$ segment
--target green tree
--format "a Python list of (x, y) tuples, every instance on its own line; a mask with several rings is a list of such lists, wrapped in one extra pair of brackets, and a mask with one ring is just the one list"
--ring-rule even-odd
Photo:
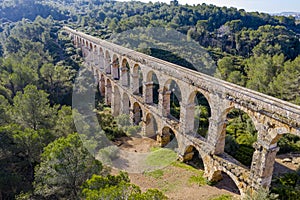
[(53, 131), (54, 131), (54, 135), (57, 137), (67, 136), (69, 134), (76, 132), (76, 128), (74, 122), (72, 111), (72, 108), (68, 106), (62, 106), (62, 108), (58, 111), (57, 118)]
[(144, 193), (142, 193), (139, 187), (133, 184), (131, 184), (127, 174), (123, 173), (118, 174), (120, 175), (115, 176), (109, 175), (105, 177), (98, 175), (93, 175), (91, 179), (87, 180), (82, 187), (82, 197), (87, 200), (113, 199), (123, 200), (127, 199), (134, 200), (161, 200), (168, 199), (160, 191), (153, 189), (148, 190)]
[(275, 78), (274, 79), (270, 86), (272, 95), (281, 99), (295, 103), (299, 105), (300, 105), (300, 99), (299, 95), (300, 91), (300, 56), (299, 56), (293, 61), (289, 61), (284, 64), (284, 68), (282, 72)]
[(53, 140), (53, 138), (49, 132), (50, 131), (41, 130), (37, 131), (29, 128), (23, 129), (20, 127), (14, 127), (12, 133), (13, 140), (17, 149), (19, 149), (19, 156), (23, 157), (26, 162), (27, 162), (29, 177), (29, 181), (32, 182), (34, 178), (34, 167), (40, 160), (40, 155), (42, 152), (43, 147), (52, 140)]
[(272, 57), (268, 55), (263, 55), (259, 57), (252, 57), (246, 60), (245, 62), (247, 75), (248, 79), (247, 83), (247, 87), (263, 93), (269, 94), (270, 93), (269, 88), (269, 84), (273, 81), (273, 77), (277, 76), (278, 73), (282, 70), (282, 66), (284, 62), (284, 58), (283, 54), (279, 54), (281, 55), (276, 55)]
[[(31, 84), (36, 85), (38, 80), (38, 75), (36, 70), (37, 66), (35, 67), (32, 62), (31, 64), (27, 56), (22, 58), (18, 56), (10, 56), (3, 60), (1, 67), (0, 65), (0, 75), (1, 85), (7, 89), (8, 90), (4, 91), (6, 95), (11, 94), (10, 98), (16, 95), (17, 91), (23, 91), (24, 87), (29, 84)], [(6, 91), (9, 90), (10, 92)]]
[(36, 164), (40, 162), (40, 155), (44, 146), (53, 140), (52, 135), (46, 130), (38, 130), (38, 131), (28, 128), (24, 128), (19, 125), (15, 124), (9, 124), (4, 126), (0, 126), (0, 148), (1, 152), (0, 157), (0, 169), (1, 167), (0, 175), (0, 191), (3, 199), (12, 199), (14, 195), (22, 191), (26, 192), (32, 189), (32, 182), (34, 179), (34, 168)]
[(13, 101), (12, 114), (12, 118), (16, 123), (20, 124), (24, 127), (31, 128), (35, 130), (39, 129), (44, 128), (48, 129), (53, 127), (54, 119), (55, 114), (56, 116), (56, 108), (50, 107), (48, 98), (48, 94), (41, 90), (38, 90), (34, 85), (29, 85), (24, 88), (24, 93), (18, 92), (16, 96), (14, 97)]
[(10, 121), (10, 117), (9, 115), (8, 110), (10, 107), (10, 105), (6, 98), (4, 96), (0, 95), (0, 126), (5, 124), (9, 122)]
[(72, 70), (71, 67), (70, 67), (59, 65), (54, 66), (52, 63), (47, 63), (42, 66), (40, 70), (41, 77), (43, 81), (43, 86), (45, 90), (50, 96), (50, 98), (53, 102), (50, 103), (63, 103), (62, 101), (64, 100), (66, 96), (70, 95), (72, 91), (72, 81), (74, 78), (75, 74), (75, 70)]
[(68, 135), (66, 138), (60, 138), (51, 143), (46, 147), (45, 147), (41, 157), (41, 161), (40, 165), (36, 167), (35, 174), (35, 186), (34, 195), (46, 198), (65, 199), (79, 199), (80, 186), (84, 183), (85, 180), (92, 176), (92, 174), (99, 174), (102, 169), (102, 164), (93, 157), (82, 144), (78, 133)]
[(224, 80), (228, 80), (226, 79), (228, 78), (230, 73), (234, 70), (234, 61), (232, 57), (225, 57), (219, 60), (218, 61), (218, 65), (216, 75), (219, 78)]

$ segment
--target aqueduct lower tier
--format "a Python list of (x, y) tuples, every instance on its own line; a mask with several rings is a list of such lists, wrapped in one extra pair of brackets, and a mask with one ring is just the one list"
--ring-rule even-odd
[[(85, 62), (93, 71), (99, 83), (99, 90), (105, 98), (105, 103), (111, 106), (113, 116), (122, 113), (129, 114), (137, 125), (141, 122), (144, 135), (149, 136), (157, 135), (163, 146), (168, 141), (172, 130), (178, 142), (178, 156), (183, 160), (189, 158), (191, 153), (190, 148), (194, 147), (202, 158), (204, 164), (206, 177), (210, 180), (219, 180), (222, 172), (228, 174), (233, 180), (243, 196), (248, 189), (256, 189), (262, 186), (268, 188), (271, 182), (276, 153), (278, 152), (277, 142), (283, 134), (288, 133), (300, 136), (300, 107), (284, 101), (229, 83), (204, 74), (190, 70), (174, 64), (128, 49), (69, 28), (64, 26), (65, 31), (69, 33), (77, 47), (82, 49)], [(258, 133), (257, 141), (254, 145), (255, 150), (250, 168), (246, 167), (224, 152), (226, 128), (226, 116), (232, 108), (240, 109), (249, 115), (253, 122)], [(196, 135), (194, 129), (194, 112), (195, 108), (194, 97), (199, 92), (204, 95), (210, 105), (211, 111), (208, 132), (206, 138)], [(171, 81), (175, 81), (181, 92), (180, 105), (180, 116), (179, 120), (173, 118), (170, 114), (170, 89)], [(159, 86), (158, 102), (154, 102), (153, 88), (156, 81)], [(154, 75), (157, 80), (153, 80)]]

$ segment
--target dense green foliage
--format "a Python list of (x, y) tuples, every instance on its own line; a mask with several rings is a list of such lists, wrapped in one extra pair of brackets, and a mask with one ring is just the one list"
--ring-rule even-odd
[[(209, 53), (216, 65), (210, 64), (201, 68), (202, 72), (210, 74), (230, 82), (256, 90), (296, 104), (300, 104), (300, 81), (300, 44), (299, 40), (300, 26), (293, 17), (272, 16), (268, 14), (202, 4), (192, 6), (186, 5), (178, 5), (177, 0), (170, 4), (162, 3), (120, 2), (105, 0), (5, 0), (0, 2), (0, 156), (0, 199), (12, 199), (19, 194), (18, 199), (76, 199), (80, 197), (88, 199), (113, 198), (128, 199), (162, 199), (166, 198), (158, 191), (152, 190), (142, 193), (137, 186), (130, 184), (127, 175), (107, 176), (101, 171), (101, 165), (88, 151), (98, 152), (99, 147), (95, 147), (94, 141), (101, 139), (102, 135), (95, 130), (88, 130), (95, 135), (83, 139), (88, 149), (83, 148), (73, 121), (71, 104), (72, 87), (76, 73), (81, 66), (80, 49), (75, 49), (68, 37), (60, 32), (61, 26), (66, 25), (107, 40), (111, 35), (141, 27), (157, 27), (170, 28), (180, 32), (186, 37), (185, 43), (193, 40)], [(244, 164), (250, 166), (253, 150), (252, 144), (256, 141), (257, 133), (249, 117), (240, 111), (234, 110), (228, 114), (226, 144), (225, 151)], [(165, 44), (163, 49), (144, 45), (151, 41), (159, 41), (154, 38), (148, 38), (146, 31), (129, 37), (140, 42), (136, 49), (148, 54), (183, 66), (194, 70), (199, 68), (194, 66), (195, 60), (186, 60), (184, 54), (193, 54), (195, 47), (188, 50), (169, 43)], [(96, 113), (102, 130), (112, 140), (127, 134), (133, 134), (141, 128), (138, 126), (124, 126), (122, 130), (117, 124), (127, 123), (128, 119), (124, 115), (115, 120), (105, 109)], [(279, 193), (281, 199), (287, 198), (294, 199), (299, 196), (299, 175), (293, 174), (274, 180), (273, 192)], [(197, 96), (196, 117), (195, 124), (199, 123), (197, 133), (205, 137), (208, 130), (210, 113), (208, 102), (202, 97)], [(280, 152), (300, 151), (300, 138), (288, 135), (279, 140)], [(179, 120), (180, 114), (180, 96), (172, 94), (171, 115)], [(85, 88), (76, 88), (84, 92)], [(157, 104), (158, 95), (155, 100)]]
[(115, 176), (108, 175), (107, 177), (97, 175), (93, 175), (91, 179), (87, 180), (82, 187), (82, 194), (83, 198), (88, 200), (109, 199), (117, 199), (121, 200), (125, 199), (134, 200), (162, 200), (167, 199), (162, 193), (155, 189), (150, 189), (143, 193), (141, 191), (139, 187), (130, 183), (128, 176), (124, 173), (120, 173), (119, 175)]
[(35, 172), (34, 194), (36, 199), (60, 199), (64, 198), (71, 199), (78, 199), (80, 188), (85, 180), (95, 174), (99, 174), (102, 169), (101, 163), (93, 157), (83, 145), (78, 134), (71, 134), (64, 138), (60, 138), (49, 144), (44, 150), (41, 156), (41, 163), (36, 167)]
[(110, 110), (105, 110), (103, 111), (97, 112), (98, 121), (99, 121), (101, 128), (104, 131), (106, 135), (110, 140), (114, 140), (123, 136), (126, 136), (126, 133), (123, 131), (126, 131), (126, 129), (121, 129), (126, 127), (122, 127), (120, 123), (119, 125), (117, 122), (111, 114)]
[[(0, 105), (1, 113), (0, 127), (1, 137), (1, 177), (1, 194), (3, 199), (11, 199), (21, 191), (27, 192), (32, 189), (32, 183), (34, 179), (34, 169), (37, 164), (41, 162), (41, 154), (46, 146), (57, 138), (75, 132), (75, 127), (73, 123), (71, 108), (67, 105), (71, 103), (68, 98), (71, 94), (71, 86), (75, 70), (79, 66), (65, 57), (69, 56), (64, 51), (64, 46), (68, 42), (58, 40), (57, 25), (51, 18), (44, 19), (38, 16), (37, 19), (32, 23), (25, 20), (20, 21), (12, 26), (7, 26), (1, 34), (3, 50), (4, 56), (0, 58), (0, 95), (1, 101)], [(51, 76), (52, 83), (46, 78)], [(53, 69), (59, 70), (57, 71), (48, 72)], [(61, 57), (56, 57), (56, 55), (61, 55)]]
[(284, 174), (282, 177), (278, 177), (273, 180), (272, 187), (272, 192), (279, 194), (279, 199), (282, 200), (288, 199), (289, 200), (295, 200), (299, 198), (300, 192), (300, 167), (297, 172)]
[(257, 132), (255, 128), (251, 119), (247, 114), (237, 109), (233, 109), (228, 115), (228, 124), (226, 128), (226, 139), (225, 152), (226, 152), (236, 158), (237, 160), (246, 165), (249, 166), (251, 165), (252, 157), (254, 151), (253, 144), (256, 140), (257, 136)]

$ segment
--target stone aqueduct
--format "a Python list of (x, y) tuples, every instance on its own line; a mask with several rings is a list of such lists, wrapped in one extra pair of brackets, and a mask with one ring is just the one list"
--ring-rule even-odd
[[(193, 71), (171, 63), (131, 50), (66, 27), (63, 30), (69, 33), (76, 46), (82, 48), (83, 56), (87, 64), (93, 71), (99, 82), (99, 90), (105, 97), (105, 103), (111, 106), (113, 116), (122, 113), (131, 115), (135, 123), (142, 122), (143, 132), (146, 136), (157, 134), (157, 138), (164, 144), (169, 139), (169, 129), (175, 134), (178, 144), (178, 155), (181, 160), (189, 159), (193, 153), (192, 147), (197, 150), (204, 163), (205, 176), (210, 180), (216, 181), (222, 178), (221, 172), (227, 173), (234, 182), (243, 196), (248, 189), (255, 190), (261, 186), (268, 188), (271, 182), (276, 153), (278, 152), (277, 142), (283, 134), (288, 133), (300, 136), (300, 107), (292, 104), (218, 79), (198, 72)], [(253, 145), (255, 150), (250, 168), (243, 165), (224, 152), (226, 128), (226, 118), (229, 111), (234, 108), (240, 109), (250, 116), (258, 132), (257, 142)], [(194, 99), (197, 92), (203, 94), (209, 103), (211, 110), (211, 116), (209, 120), (208, 135), (204, 138), (194, 133), (194, 112), (195, 106)], [(181, 90), (180, 115), (180, 120), (176, 120), (170, 117), (170, 93), (169, 89), (171, 80), (175, 81)], [(159, 99), (157, 105), (153, 101), (153, 74), (156, 75), (160, 86), (159, 90)], [(141, 74), (143, 78), (142, 91), (137, 88)], [(158, 131), (154, 133), (153, 121), (156, 121)]]

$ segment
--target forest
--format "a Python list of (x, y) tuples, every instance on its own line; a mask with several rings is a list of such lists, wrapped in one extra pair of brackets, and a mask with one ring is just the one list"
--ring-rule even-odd
[[(191, 5), (180, 5), (176, 0), (166, 3), (121, 2), (105, 0), (4, 0), (0, 2), (0, 161), (0, 199), (166, 199), (167, 197), (160, 191), (153, 189), (143, 192), (138, 186), (131, 183), (126, 173), (111, 175), (110, 170), (85, 149), (74, 125), (72, 113), (72, 100), (73, 84), (79, 69), (83, 68), (80, 49), (76, 49), (69, 37), (61, 32), (63, 25), (103, 39), (108, 39), (120, 33), (142, 27), (159, 27), (176, 30), (189, 40), (193, 40), (209, 53), (215, 66), (214, 70), (199, 69), (204, 73), (275, 97), (295, 104), (300, 105), (300, 23), (292, 17), (274, 16), (264, 13), (254, 12), (205, 4)], [(225, 151), (247, 166), (252, 163), (253, 145), (256, 140), (257, 134), (250, 118), (244, 113), (234, 109), (228, 116)], [(271, 192), (279, 195), (278, 199), (296, 199), (300, 194), (300, 168), (298, 171), (279, 177), (275, 177), (272, 183)], [(144, 53), (193, 69), (197, 68), (182, 58), (184, 53), (193, 53), (185, 50), (177, 51), (178, 47), (167, 44), (166, 49), (152, 48), (141, 45), (133, 48)], [(126, 131), (116, 126), (116, 119), (106, 112), (98, 112), (102, 128), (112, 139), (125, 135)], [(198, 104), (200, 126), (197, 132), (205, 138), (210, 114), (209, 104), (199, 95)], [(300, 138), (287, 133), (278, 143), (280, 149), (279, 154), (295, 152), (300, 153)], [(178, 116), (179, 101), (175, 99), (172, 103), (171, 111), (174, 116)], [(139, 43), (155, 42), (155, 38), (143, 37), (146, 33), (140, 32), (135, 37), (147, 39)], [(103, 110), (103, 103), (99, 97), (96, 103), (99, 110)]]

